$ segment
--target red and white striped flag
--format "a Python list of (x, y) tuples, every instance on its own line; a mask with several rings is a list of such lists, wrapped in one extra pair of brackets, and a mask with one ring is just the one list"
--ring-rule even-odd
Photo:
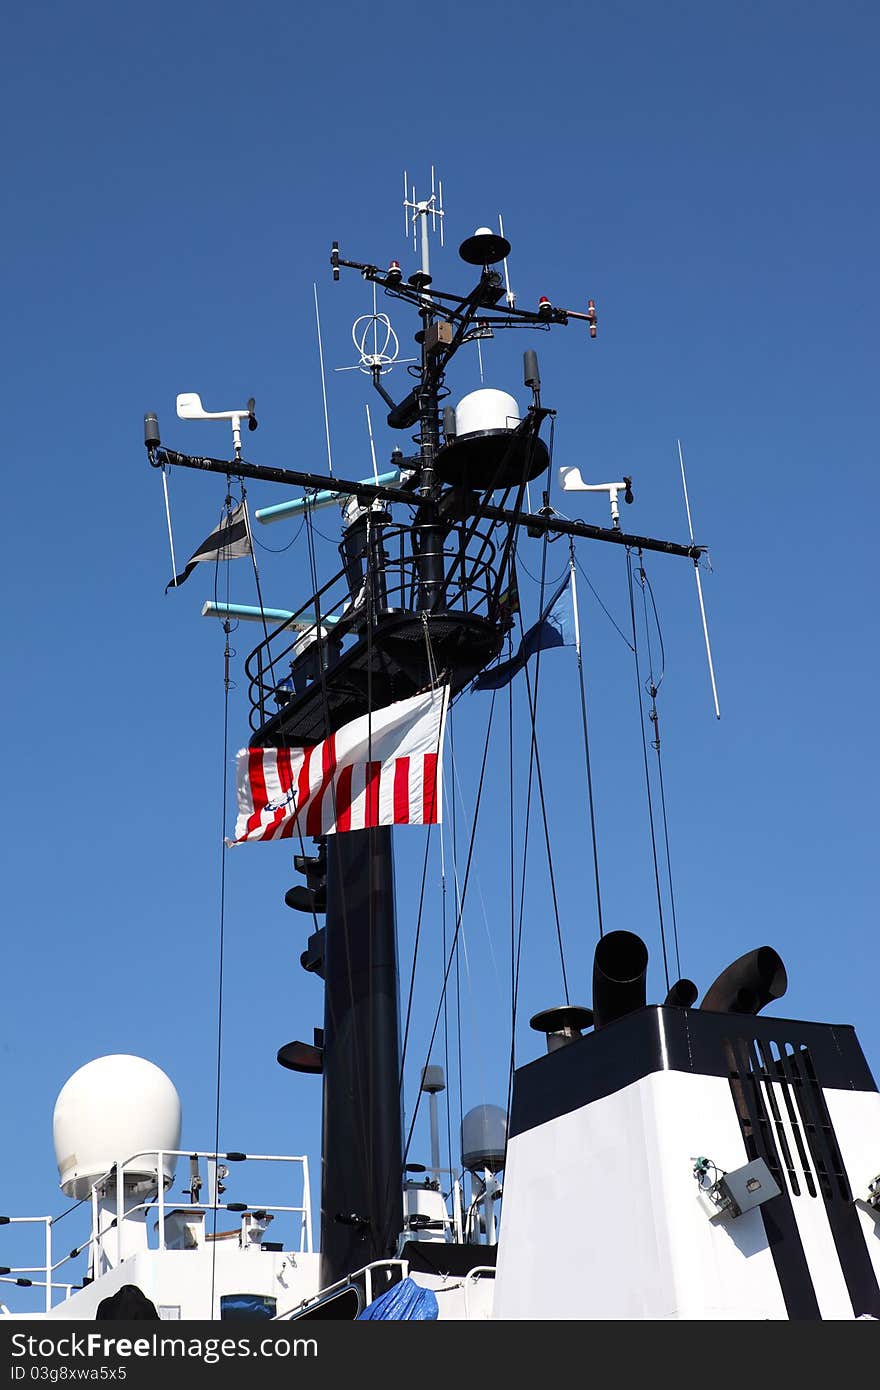
[(237, 758), (238, 816), (234, 843), (291, 838), (295, 833), (310, 837), (382, 825), (429, 824), (441, 821), (441, 767), (448, 685), (354, 719), (317, 745), (296, 749), (270, 747), (241, 749)]

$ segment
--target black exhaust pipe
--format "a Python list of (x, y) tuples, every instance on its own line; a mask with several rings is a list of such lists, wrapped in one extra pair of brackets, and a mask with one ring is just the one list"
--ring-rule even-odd
[(644, 1007), (646, 1003), (646, 975), (648, 963), (648, 950), (641, 938), (627, 931), (613, 931), (601, 938), (595, 949), (593, 973), (593, 999), (594, 1027), (599, 1028), (628, 1013)]
[(755, 1015), (767, 1004), (782, 997), (787, 989), (787, 975), (782, 959), (772, 947), (764, 946), (744, 955), (732, 963), (718, 976), (705, 995), (700, 1006), (703, 1010)]
[(694, 982), (686, 978), (681, 978), (671, 986), (664, 1002), (664, 1006), (691, 1008), (697, 1000), (698, 994), (698, 988)]

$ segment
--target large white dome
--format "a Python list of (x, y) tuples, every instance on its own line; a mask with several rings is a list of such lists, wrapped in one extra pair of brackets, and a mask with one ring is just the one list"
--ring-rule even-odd
[[(139, 1057), (121, 1054), (97, 1058), (77, 1070), (63, 1086), (55, 1105), (53, 1120), (54, 1145), (62, 1190), (74, 1199), (86, 1196), (92, 1184), (118, 1163), (125, 1163), (125, 1188), (143, 1191), (158, 1187), (157, 1150), (169, 1151), (180, 1147), (181, 1107), (178, 1092), (169, 1078), (157, 1065)], [(167, 1185), (173, 1176), (176, 1158), (163, 1159), (163, 1170)]]

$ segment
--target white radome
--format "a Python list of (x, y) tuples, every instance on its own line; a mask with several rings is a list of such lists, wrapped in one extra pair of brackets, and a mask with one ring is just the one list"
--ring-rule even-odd
[[(181, 1125), (181, 1102), (175, 1086), (163, 1071), (147, 1059), (121, 1054), (97, 1058), (77, 1070), (64, 1085), (55, 1104), (53, 1119), (54, 1146), (63, 1193), (78, 1199), (87, 1196), (92, 1184), (109, 1172), (116, 1164), (125, 1164), (125, 1186), (128, 1191), (147, 1191), (158, 1187), (158, 1164), (156, 1152), (179, 1149)], [(162, 1167), (167, 1186), (173, 1177), (176, 1158), (163, 1158)]]
[(520, 411), (515, 398), (506, 392), (490, 388), (481, 388), (462, 398), (456, 406), (456, 431), (459, 439), (470, 435), (515, 429), (520, 422)]

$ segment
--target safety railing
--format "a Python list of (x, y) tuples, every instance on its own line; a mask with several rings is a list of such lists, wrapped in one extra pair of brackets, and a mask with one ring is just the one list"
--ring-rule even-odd
[[(56, 1278), (56, 1273), (86, 1255), (88, 1270), (94, 1270), (99, 1252), (118, 1265), (124, 1256), (125, 1223), (140, 1213), (156, 1216), (151, 1244), (149, 1223), (146, 1223), (146, 1250), (168, 1250), (167, 1233), (169, 1212), (184, 1207), (187, 1215), (227, 1212), (241, 1216), (292, 1215), (297, 1234), (295, 1253), (313, 1253), (311, 1199), (308, 1159), (305, 1155), (272, 1155), (186, 1150), (153, 1150), (133, 1154), (93, 1182), (87, 1195), (58, 1216), (0, 1217), (0, 1226), (41, 1225), (44, 1231), (42, 1263), (11, 1266), (0, 1263), (0, 1284), (16, 1287), (44, 1289), (45, 1311), (50, 1311), (59, 1293), (65, 1299), (83, 1286), (82, 1280)], [(218, 1201), (220, 1178), (229, 1176), (229, 1169), (220, 1174), (220, 1165), (252, 1162), (298, 1165), (301, 1170), (301, 1202), (297, 1204), (255, 1201)], [(168, 1201), (174, 1180), (156, 1182), (156, 1190), (134, 1205), (126, 1194), (126, 1174), (142, 1173), (144, 1160), (150, 1160), (157, 1174), (164, 1175), (166, 1159), (206, 1160), (214, 1200), (199, 1202), (196, 1189), (184, 1187), (181, 1201)], [(61, 1221), (88, 1205), (91, 1213), (91, 1229), (87, 1239), (56, 1258), (54, 1250), (58, 1243), (54, 1233)], [(113, 1215), (109, 1216), (108, 1202), (112, 1203)]]
[(396, 1258), (374, 1261), (349, 1275), (320, 1290), (313, 1296), (278, 1314), (275, 1320), (290, 1320), (302, 1317), (313, 1309), (351, 1288), (363, 1289), (363, 1307), (369, 1305), (373, 1300), (374, 1281), (380, 1271), (385, 1273), (383, 1292), (394, 1283), (402, 1281), (409, 1274), (409, 1263), (405, 1260)]
[[(371, 529), (358, 571), (343, 567), (291, 615), (273, 629), (244, 661), (249, 682), (250, 726), (255, 732), (263, 727), (293, 693), (330, 670), (342, 654), (347, 639), (359, 639), (370, 625), (376, 630), (391, 614), (421, 614), (423, 544), (434, 546), (437, 528), (386, 523)], [(442, 575), (436, 599), (428, 613), (465, 613), (495, 621), (497, 605), (496, 548), (487, 531), (454, 527), (446, 531), (444, 543), (433, 550), (434, 563)]]

